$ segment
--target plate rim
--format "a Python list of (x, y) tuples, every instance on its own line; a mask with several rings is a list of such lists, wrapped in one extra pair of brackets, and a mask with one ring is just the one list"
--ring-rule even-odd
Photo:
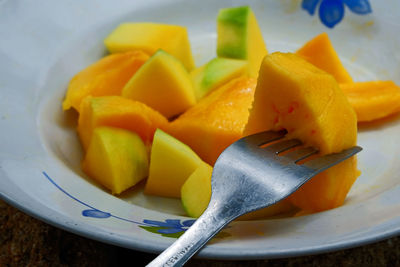
[[(393, 228), (385, 232), (376, 233), (367, 235), (362, 238), (355, 239), (350, 241), (331, 243), (323, 245), (314, 246), (270, 253), (261, 249), (251, 253), (238, 253), (236, 254), (228, 253), (223, 249), (207, 246), (200, 250), (195, 258), (226, 260), (252, 260), (271, 259), (288, 258), (302, 256), (323, 254), (357, 247), (374, 243), (391, 238), (400, 234), (400, 224), (397, 228)], [(36, 219), (52, 226), (77, 235), (108, 244), (153, 254), (158, 254), (167, 248), (164, 245), (155, 243), (149, 244), (142, 244), (140, 239), (127, 241), (124, 239), (118, 239), (119, 236), (111, 233), (100, 233), (92, 229), (91, 224), (84, 222), (79, 222), (83, 227), (78, 227), (73, 223), (66, 223), (63, 218), (70, 220), (72, 222), (78, 222), (72, 218), (69, 218), (61, 214), (57, 219), (42, 212), (35, 212), (24, 206), (19, 204), (17, 199), (12, 198), (5, 194), (0, 189), (0, 198), (8, 204)], [(44, 207), (43, 205), (35, 200), (37, 204)], [(400, 222), (400, 218), (396, 221)]]
[[(90, 229), (90, 223), (78, 221), (79, 225), (84, 225), (87, 229), (74, 227), (74, 223), (66, 224), (64, 219), (68, 219), (74, 222), (74, 218), (69, 218), (60, 213), (59, 218), (55, 218), (44, 212), (36, 212), (19, 203), (17, 199), (8, 194), (0, 187), (0, 198), (10, 205), (39, 220), (66, 231), (99, 241), (119, 246), (151, 253), (158, 253), (164, 249), (164, 245), (156, 244), (145, 245), (140, 244), (140, 240), (136, 239), (131, 242), (127, 242), (124, 238), (122, 244), (118, 236), (120, 235), (110, 235), (110, 233), (100, 233)], [(318, 254), (345, 249), (372, 243), (392, 237), (400, 234), (400, 226), (381, 233), (375, 233), (375, 235), (369, 235), (364, 238), (354, 240), (350, 242), (338, 242), (331, 244), (313, 247), (311, 251), (309, 246), (307, 249), (303, 248), (295, 250), (271, 254), (261, 250), (258, 250), (253, 253), (239, 254), (231, 254), (211, 247), (206, 248), (199, 253), (198, 258), (223, 259), (259, 259), (274, 258), (291, 257), (314, 254)], [(9, 175), (3, 175), (0, 171), (0, 178), (10, 180)], [(45, 207), (42, 203), (35, 199), (35, 204)], [(19, 191), (25, 192), (16, 185)], [(169, 2), (180, 2), (178, 0)], [(51, 62), (51, 65), (55, 62)]]

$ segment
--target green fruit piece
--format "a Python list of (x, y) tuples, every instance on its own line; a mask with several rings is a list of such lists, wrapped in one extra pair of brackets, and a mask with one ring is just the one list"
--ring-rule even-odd
[(221, 86), (234, 78), (238, 77), (247, 73), (248, 63), (244, 60), (231, 59), (225, 58), (220, 58), (216, 57), (206, 64), (194, 70), (191, 74), (192, 80), (194, 85), (195, 93), (197, 100), (198, 100), (216, 88)]
[(113, 194), (118, 194), (136, 184), (148, 175), (149, 166), (147, 149), (142, 140), (137, 134), (123, 129), (110, 127), (99, 127), (94, 130), (93, 135), (86, 154), (82, 164), (82, 168), (86, 174), (97, 181), (105, 187), (111, 190)]
[(151, 152), (149, 176), (145, 188), (145, 193), (160, 196), (181, 198), (181, 188), (187, 179), (197, 168), (203, 162), (195, 152), (190, 147), (178, 140), (159, 129), (157, 129), (154, 136)]
[(241, 7), (237, 7), (221, 9), (219, 12), (217, 20), (217, 53), (218, 57), (241, 59), (248, 60), (249, 64), (249, 74), (253, 77), (257, 77), (262, 60), (267, 53), (267, 50), (261, 32), (254, 14), (249, 6), (243, 6)]
[(190, 176), (183, 185), (181, 189), (181, 198), (182, 204), (186, 212), (189, 216), (197, 218), (202, 214), (207, 207), (210, 200), (211, 194), (211, 179), (213, 168), (205, 162), (199, 166)]

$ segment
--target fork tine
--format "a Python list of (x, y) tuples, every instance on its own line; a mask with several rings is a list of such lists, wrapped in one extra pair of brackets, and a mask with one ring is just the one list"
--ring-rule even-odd
[(285, 151), (298, 146), (302, 144), (302, 142), (296, 139), (290, 139), (288, 140), (284, 140), (277, 143), (275, 143), (264, 148), (265, 149), (276, 154), (278, 154)]
[(292, 160), (296, 163), (308, 157), (317, 153), (318, 151), (318, 150), (312, 147), (306, 147), (304, 148), (300, 148), (293, 151), (289, 152), (286, 154), (284, 156)]
[(280, 131), (266, 131), (247, 136), (243, 138), (244, 140), (245, 138), (246, 142), (259, 146), (264, 145), (271, 142), (278, 140), (282, 138), (286, 135), (287, 132), (284, 130)]
[(303, 166), (305, 166), (314, 170), (318, 173), (323, 171), (349, 158), (362, 150), (362, 148), (358, 146), (354, 146), (339, 153), (331, 154), (319, 157), (320, 158), (313, 159), (303, 164)]

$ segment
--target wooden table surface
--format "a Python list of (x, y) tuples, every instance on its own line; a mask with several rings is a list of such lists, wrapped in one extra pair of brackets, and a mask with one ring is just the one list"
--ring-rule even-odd
[[(0, 200), (0, 266), (110, 266), (143, 266), (156, 256), (155, 255), (126, 249), (91, 240), (56, 228), (31, 217)], [(351, 249), (319, 255), (282, 259), (247, 261), (223, 261), (192, 259), (186, 266), (222, 266), (226, 267), (235, 266), (337, 266), (400, 266), (400, 237), (395, 237), (377, 243)]]

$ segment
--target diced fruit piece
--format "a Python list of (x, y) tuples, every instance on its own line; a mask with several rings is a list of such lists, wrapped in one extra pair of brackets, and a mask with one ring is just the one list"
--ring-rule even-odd
[(234, 59), (222, 58), (216, 57), (206, 64), (194, 70), (191, 74), (192, 79), (194, 84), (195, 94), (197, 99), (201, 98), (210, 92), (214, 89), (226, 83), (234, 78), (247, 74), (247, 67), (248, 63), (244, 60), (238, 60)]
[(184, 184), (181, 189), (181, 198), (182, 204), (188, 216), (197, 218), (202, 214), (207, 207), (210, 200), (211, 194), (211, 179), (213, 168), (205, 162), (199, 166), (189, 177)]
[(339, 85), (347, 97), (350, 103), (353, 107), (357, 115), (358, 122), (367, 121), (371, 121), (377, 119), (383, 118), (400, 111), (400, 87), (396, 85), (393, 81), (373, 81), (369, 82), (360, 82), (344, 84)]
[(349, 83), (353, 81), (351, 77), (347, 71), (342, 64), (331, 42), (327, 33), (323, 33), (306, 43), (303, 47), (299, 49), (296, 53), (301, 56), (309, 62), (313, 64), (317, 67), (325, 71), (334, 76), (338, 83)]
[(122, 91), (122, 96), (128, 98), (142, 102), (158, 111), (168, 118), (181, 113), (196, 103), (193, 85), (188, 72), (178, 60), (163, 50), (159, 50), (141, 67), (125, 86)]
[(105, 187), (111, 190), (113, 194), (118, 194), (122, 192), (147, 177), (149, 168), (147, 149), (140, 137), (135, 133), (122, 129), (110, 127), (99, 127), (94, 130), (93, 137), (88, 148), (86, 155), (82, 164), (82, 168), (84, 172), (97, 181)]
[(122, 52), (132, 50), (142, 50), (152, 55), (159, 49), (163, 49), (174, 56), (181, 61), (188, 71), (192, 70), (194, 66), (187, 30), (185, 27), (174, 25), (150, 23), (123, 23), (118, 26), (104, 41), (107, 48), (111, 53)]
[[(213, 168), (205, 163), (199, 166), (185, 182), (181, 189), (181, 196), (182, 204), (186, 212), (189, 216), (197, 218), (202, 214), (207, 207), (211, 197), (211, 179)], [(274, 205), (244, 215), (238, 218), (238, 220), (251, 220), (264, 218), (293, 210), (293, 205), (289, 201), (283, 200)]]
[(218, 57), (222, 57), (249, 60), (249, 74), (253, 77), (257, 77), (259, 68), (263, 57), (267, 54), (267, 50), (261, 32), (254, 14), (249, 6), (244, 6), (240, 7), (236, 7), (221, 9), (219, 12), (217, 20), (217, 53)]
[(181, 198), (181, 187), (190, 175), (196, 170), (199, 165), (204, 163), (192, 149), (180, 141), (159, 129), (157, 129), (155, 133), (151, 151), (149, 176), (145, 188), (145, 193), (160, 196)]
[(95, 96), (120, 95), (122, 89), (132, 76), (143, 64), (149, 57), (147, 54), (141, 51), (133, 51), (129, 52), (106, 56), (78, 73), (71, 80), (69, 84), (65, 99), (63, 103), (63, 109), (66, 110), (72, 107), (79, 112), (80, 104), (83, 99), (88, 95)]
[[(249, 120), (245, 130), (246, 135), (261, 131), (274, 129), (275, 130), (284, 128), (288, 131), (287, 138), (297, 138), (307, 145), (318, 148), (321, 154), (325, 154), (337, 152), (355, 145), (357, 136), (357, 123), (356, 114), (335, 80), (332, 76), (314, 66), (295, 54), (278, 52), (269, 55), (264, 59), (260, 69), (260, 73), (255, 93), (253, 106), (250, 112)], [(307, 211), (320, 211), (336, 207), (342, 204), (351, 186), (359, 174), (356, 168), (356, 158), (353, 157), (319, 174), (312, 179), (290, 197), (291, 201), (297, 206)]]
[(103, 126), (110, 126), (127, 129), (138, 134), (147, 145), (152, 141), (155, 130), (158, 128), (164, 129), (168, 124), (168, 120), (159, 113), (142, 103), (117, 96), (92, 97), (88, 96), (82, 102), (81, 107), (81, 111), (78, 122), (78, 132), (83, 146), (86, 151), (91, 139), (93, 131), (96, 127)]
[(175, 137), (191, 147), (201, 158), (209, 164), (213, 165), (221, 152), (232, 143), (242, 137), (244, 127), (247, 122), (249, 113), (248, 110), (251, 106), (256, 83), (255, 79), (242, 76), (231, 81), (223, 86), (218, 88), (202, 99), (193, 107), (187, 111), (169, 125), (168, 132)]

